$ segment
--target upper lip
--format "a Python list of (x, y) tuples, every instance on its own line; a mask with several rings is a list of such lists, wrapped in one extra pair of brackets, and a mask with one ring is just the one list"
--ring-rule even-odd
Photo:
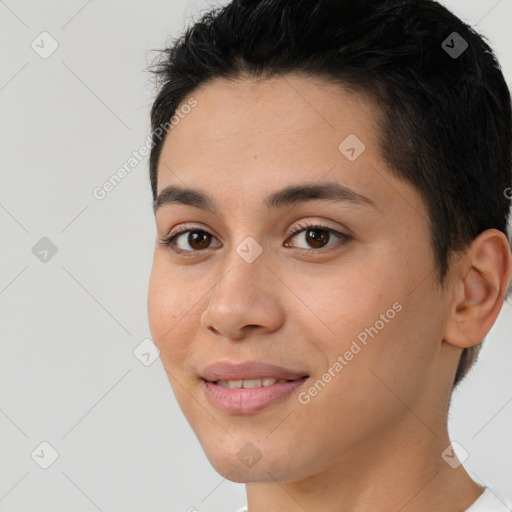
[(206, 366), (200, 374), (200, 377), (207, 381), (214, 382), (221, 380), (243, 380), (268, 378), (292, 380), (296, 380), (309, 375), (305, 372), (302, 372), (268, 363), (256, 361), (232, 362), (228, 361), (219, 361)]

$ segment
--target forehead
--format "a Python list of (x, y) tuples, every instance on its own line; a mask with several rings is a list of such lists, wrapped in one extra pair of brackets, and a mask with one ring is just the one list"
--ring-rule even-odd
[[(374, 145), (377, 113), (370, 102), (361, 95), (350, 93), (340, 86), (320, 80), (290, 74), (267, 79), (241, 78), (234, 80), (216, 79), (198, 88), (190, 94), (197, 100), (197, 106), (170, 132), (165, 145), (179, 153), (188, 153), (199, 156), (207, 154), (213, 158), (230, 156), (234, 158), (252, 151), (262, 155), (272, 152), (276, 157), (283, 152), (278, 149), (304, 153), (315, 145), (321, 145), (322, 150), (329, 148), (332, 155), (338, 158), (338, 144), (351, 133), (363, 139), (367, 147)], [(315, 151), (308, 151), (314, 157)]]
[[(342, 86), (298, 75), (289, 74), (268, 79), (240, 78), (235, 80), (217, 79), (199, 87), (190, 94), (198, 104), (171, 130), (165, 140), (160, 157), (158, 176), (158, 191), (172, 184), (204, 189), (219, 197), (220, 202), (240, 202), (240, 207), (257, 197), (266, 197), (276, 189), (302, 182), (334, 181), (368, 196), (392, 201), (396, 195), (415, 194), (411, 187), (393, 177), (381, 157), (378, 142), (378, 113), (375, 107), (365, 96), (345, 90)], [(357, 159), (349, 159), (343, 152), (347, 139), (358, 152)]]

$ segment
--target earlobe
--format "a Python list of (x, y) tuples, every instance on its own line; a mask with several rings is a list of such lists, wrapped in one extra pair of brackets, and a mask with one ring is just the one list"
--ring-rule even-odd
[(458, 260), (453, 269), (453, 286), (456, 291), (450, 304), (451, 310), (446, 324), (444, 340), (453, 345), (463, 348), (474, 346), (482, 341), (494, 324), (503, 304), (512, 271), (512, 258), (508, 241), (505, 235), (497, 230), (491, 229), (483, 232), (474, 240), (464, 257)]

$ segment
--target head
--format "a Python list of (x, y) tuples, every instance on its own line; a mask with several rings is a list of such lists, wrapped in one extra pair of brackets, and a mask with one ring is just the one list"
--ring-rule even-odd
[[(232, 479), (247, 480), (247, 468), (228, 461), (250, 440), (269, 462), (250, 478), (263, 479), (268, 471), (287, 479), (330, 465), (342, 451), (348, 460), (360, 441), (377, 438), (384, 432), (391, 438), (408, 423), (407, 412), (390, 390), (400, 390), (402, 402), (413, 404), (433, 421), (446, 412), (452, 390), (468, 372), (503, 303), (512, 268), (506, 228), (510, 210), (512, 153), (510, 95), (498, 63), (484, 39), (437, 2), (429, 0), (354, 1), (334, 0), (238, 0), (207, 13), (166, 51), (156, 69), (161, 86), (152, 108), (153, 145), (150, 157), (150, 176), (158, 231), (148, 301), (151, 330), (178, 401), (214, 466)], [(226, 360), (262, 360), (293, 368), (308, 378), (295, 398), (253, 414), (229, 414), (210, 405), (201, 376), (206, 364)], [(347, 434), (317, 453), (319, 442), (309, 432), (341, 429)], [(279, 463), (296, 443), (303, 447), (301, 465)]]

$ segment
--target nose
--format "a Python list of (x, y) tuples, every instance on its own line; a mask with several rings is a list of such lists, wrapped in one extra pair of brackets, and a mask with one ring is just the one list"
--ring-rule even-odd
[(201, 315), (200, 322), (203, 328), (218, 336), (239, 340), (243, 338), (249, 333), (255, 334), (255, 332), (268, 333), (278, 330), (284, 321), (284, 310), (280, 295), (279, 281), (273, 272), (269, 271), (264, 252), (252, 262), (245, 261), (233, 248), (233, 253), (225, 265), (219, 266), (216, 285), (212, 291), (209, 303)]

